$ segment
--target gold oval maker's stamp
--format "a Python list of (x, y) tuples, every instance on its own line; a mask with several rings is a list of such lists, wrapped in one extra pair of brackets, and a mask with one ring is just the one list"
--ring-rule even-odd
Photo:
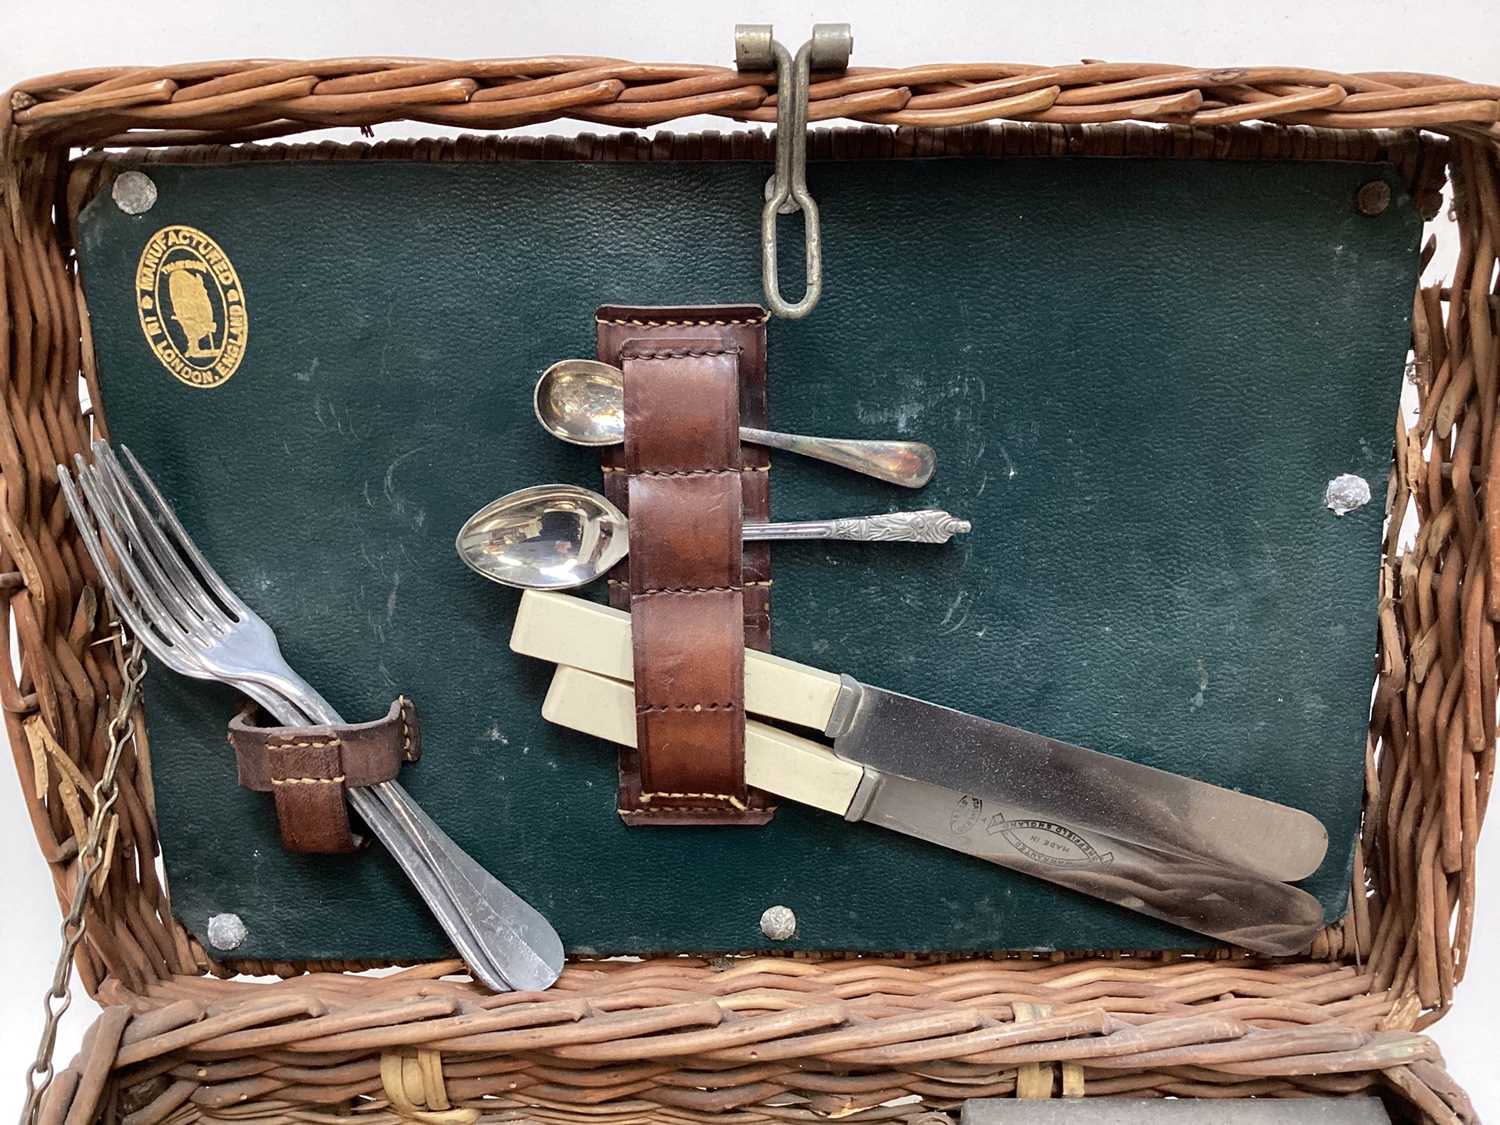
[(146, 243), (138, 263), (135, 280), (138, 315), (146, 341), (159, 362), (181, 382), (198, 389), (221, 385), (235, 373), (243, 358), (248, 338), (248, 316), (241, 282), (231, 261), (215, 240), (196, 228), (174, 224), (158, 230)]

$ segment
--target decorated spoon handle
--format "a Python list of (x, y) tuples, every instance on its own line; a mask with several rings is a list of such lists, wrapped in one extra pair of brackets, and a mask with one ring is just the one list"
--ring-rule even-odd
[(939, 544), (947, 542), (953, 535), (969, 532), (971, 524), (940, 510), (923, 510), (914, 512), (892, 513), (854, 518), (776, 523), (747, 523), (742, 526), (744, 541), (797, 540), (902, 541)]
[(935, 452), (929, 445), (917, 442), (825, 438), (743, 428), (740, 432), (741, 440), (752, 444), (784, 450), (840, 466), (881, 480), (911, 488), (923, 487), (935, 472)]

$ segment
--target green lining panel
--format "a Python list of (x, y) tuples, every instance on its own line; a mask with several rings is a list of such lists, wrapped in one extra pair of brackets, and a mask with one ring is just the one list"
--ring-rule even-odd
[[(790, 543), (775, 547), (774, 650), (793, 659), (1312, 810), (1330, 829), (1329, 860), (1306, 884), (1335, 919), (1347, 904), (1374, 658), (1381, 504), (1337, 518), (1321, 504), (1330, 477), (1357, 472), (1382, 496), (1407, 340), (1421, 221), (1389, 167), (1374, 164), (1060, 159), (851, 161), (815, 165), (811, 183), (824, 215), (826, 293), (810, 319), (770, 325), (771, 412), (775, 427), (804, 433), (928, 439), (940, 453), (935, 483), (915, 494), (782, 454), (772, 470), (774, 516), (790, 519), (939, 505), (974, 521), (974, 532), (951, 546)], [(761, 910), (786, 903), (800, 920), (791, 948), (955, 950), (1202, 946), (1201, 938), (937, 848), (794, 806), (764, 829), (625, 829), (614, 815), (614, 756), (605, 745), (549, 727), (538, 714), (549, 672), (505, 646), (517, 595), (468, 573), (451, 550), (457, 526), (487, 499), (532, 482), (600, 482), (595, 455), (548, 439), (531, 417), (531, 383), (557, 357), (591, 354), (596, 305), (755, 300), (759, 289), (757, 202), (767, 169), (756, 163), (427, 163), (295, 161), (149, 168), (161, 198), (147, 215), (125, 216), (103, 195), (83, 215), (81, 258), (110, 426), (152, 469), (223, 576), (276, 627), (290, 661), (352, 720), (376, 717), (398, 691), (418, 701), (427, 752), (402, 781), (455, 840), (550, 917), (573, 952), (759, 949)], [(447, 946), (393, 863), (377, 848), (354, 857), (292, 857), (279, 848), (270, 800), (238, 789), (224, 731), (234, 693), (153, 670), (148, 707), (161, 834), (175, 911), (201, 940), (211, 913), (237, 912), (249, 927), (240, 958), (431, 958)], [(140, 329), (132, 279), (146, 239), (170, 223), (200, 228), (220, 244), (242, 279), (250, 333), (240, 370), (213, 390), (184, 386), (156, 360)], [(1373, 219), (1352, 206), (1359, 185), (1377, 175), (1391, 182), (1396, 202)]]

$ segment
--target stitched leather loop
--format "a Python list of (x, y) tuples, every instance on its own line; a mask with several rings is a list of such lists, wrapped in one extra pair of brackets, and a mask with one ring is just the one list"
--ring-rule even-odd
[(306, 853), (341, 853), (355, 850), (359, 846), (351, 830), (345, 796), (346, 788), (367, 786), (395, 778), (402, 764), (420, 757), (420, 734), (412, 701), (400, 696), (382, 719), (370, 723), (296, 728), (260, 725), (258, 707), (249, 703), (229, 721), (228, 739), (235, 750), (240, 784), (250, 790), (273, 793), (282, 842), (290, 851)]

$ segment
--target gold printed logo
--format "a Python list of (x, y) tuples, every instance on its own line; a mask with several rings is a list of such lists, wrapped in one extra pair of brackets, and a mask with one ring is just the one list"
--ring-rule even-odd
[(159, 362), (180, 381), (195, 388), (215, 388), (229, 379), (241, 364), (248, 338), (248, 318), (242, 285), (234, 267), (220, 246), (204, 232), (182, 224), (161, 228), (148, 240), (139, 260), (135, 281), (139, 319), (146, 341)]

